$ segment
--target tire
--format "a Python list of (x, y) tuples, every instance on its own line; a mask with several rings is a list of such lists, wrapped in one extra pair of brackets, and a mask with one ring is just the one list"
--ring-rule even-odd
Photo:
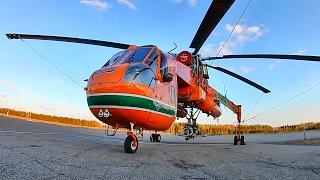
[(138, 141), (135, 135), (134, 138), (136, 138), (136, 143), (137, 143), (135, 147), (132, 146), (132, 144), (134, 140), (133, 141), (132, 136), (127, 136), (127, 138), (125, 140), (124, 145), (124, 149), (126, 153), (135, 153), (137, 151), (138, 147)]
[(234, 145), (237, 145), (238, 144), (238, 140), (236, 134), (234, 137)]
[(240, 141), (241, 139), (240, 144), (241, 145), (245, 145), (244, 138), (244, 136), (241, 136)]
[(161, 140), (161, 135), (160, 134), (156, 134), (156, 142), (160, 142)]
[(153, 142), (157, 142), (157, 134), (152, 134), (152, 136)]
[(153, 137), (151, 133), (150, 137), (150, 141), (153, 142)]

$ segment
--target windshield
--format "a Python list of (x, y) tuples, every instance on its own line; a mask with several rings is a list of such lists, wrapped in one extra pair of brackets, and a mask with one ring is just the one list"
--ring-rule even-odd
[(134, 51), (131, 56), (128, 60), (129, 63), (133, 63), (142, 62), (148, 54), (150, 52), (151, 48), (148, 48), (140, 47), (135, 50)]
[(155, 84), (155, 75), (153, 71), (147, 65), (143, 64), (133, 64), (133, 65), (129, 67), (125, 75), (125, 81), (130, 82), (134, 82), (143, 84), (149, 86), (153, 87)]
[(103, 67), (110, 66), (118, 64), (129, 63), (135, 63), (142, 62), (149, 53), (151, 49), (151, 48), (140, 47), (134, 50), (127, 50), (121, 51), (112, 56)]
[(121, 51), (112, 56), (103, 67), (110, 66), (118, 64), (122, 64), (126, 62), (127, 58), (130, 56), (133, 51), (134, 50), (123, 50), (125, 51)]

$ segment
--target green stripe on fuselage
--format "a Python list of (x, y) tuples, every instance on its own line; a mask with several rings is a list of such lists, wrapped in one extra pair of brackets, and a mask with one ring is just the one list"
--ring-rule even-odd
[(89, 96), (87, 97), (87, 101), (89, 106), (97, 106), (101, 105), (101, 106), (105, 105), (114, 106), (124, 106), (141, 108), (155, 111), (163, 113), (168, 115), (175, 116), (175, 109), (164, 104), (148, 99), (142, 97), (138, 97), (121, 95), (99, 95), (95, 96)]

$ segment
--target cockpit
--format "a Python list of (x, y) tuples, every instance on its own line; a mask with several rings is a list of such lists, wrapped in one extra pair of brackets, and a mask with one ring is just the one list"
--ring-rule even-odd
[(156, 48), (144, 47), (139, 47), (131, 51), (130, 49), (121, 51), (112, 56), (109, 60), (104, 66), (109, 66), (118, 64), (131, 63), (135, 63), (142, 62), (149, 53), (151, 50), (156, 51), (158, 50), (152, 50)]
[[(123, 64), (129, 63), (130, 64), (125, 74), (124, 79), (127, 82), (134, 82), (142, 84), (147, 86), (154, 87), (156, 78), (158, 71), (162, 77), (168, 72), (168, 64), (166, 56), (157, 48), (153, 46), (148, 46), (146, 47), (138, 47), (134, 49), (129, 49), (121, 51), (111, 57), (108, 61), (103, 67), (105, 67)], [(160, 60), (160, 67), (158, 65)], [(157, 71), (158, 66), (160, 69)]]

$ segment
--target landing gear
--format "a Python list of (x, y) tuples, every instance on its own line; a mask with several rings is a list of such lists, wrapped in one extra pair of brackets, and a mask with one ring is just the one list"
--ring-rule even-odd
[(134, 134), (134, 124), (132, 123), (130, 123), (131, 128), (127, 133), (128, 136), (127, 137), (125, 140), (124, 145), (124, 149), (126, 153), (135, 153), (137, 151), (138, 147), (138, 140), (136, 136)]
[(238, 138), (236, 134), (234, 137), (234, 145), (237, 145), (238, 143)]
[(186, 125), (184, 129), (184, 134), (186, 142), (187, 141), (192, 138), (193, 140), (196, 135), (194, 132), (194, 128), (196, 128), (191, 125)]
[(244, 135), (241, 135), (241, 120), (238, 119), (238, 123), (236, 131), (237, 135), (234, 136), (234, 145), (237, 145), (240, 140), (240, 145), (246, 145), (246, 144), (244, 140)]
[(187, 141), (191, 139), (194, 139), (196, 136), (201, 134), (198, 128), (196, 121), (200, 113), (200, 112), (198, 109), (195, 113), (193, 110), (193, 108), (191, 108), (190, 112), (191, 113), (186, 116), (187, 121), (188, 121), (185, 126), (184, 131), (185, 140)]
[(135, 130), (135, 134), (138, 140), (139, 141), (143, 141), (143, 137), (144, 133), (143, 135), (143, 130), (144, 129), (140, 128)]
[(160, 142), (161, 140), (161, 135), (156, 133), (152, 133), (150, 136), (150, 141), (153, 142)]
[(242, 135), (240, 139), (240, 145), (245, 145), (246, 143), (244, 141), (244, 136)]
[(135, 153), (137, 151), (138, 147), (138, 141), (136, 136), (134, 135), (130, 136), (129, 134), (125, 140), (124, 145), (124, 149), (126, 153)]

